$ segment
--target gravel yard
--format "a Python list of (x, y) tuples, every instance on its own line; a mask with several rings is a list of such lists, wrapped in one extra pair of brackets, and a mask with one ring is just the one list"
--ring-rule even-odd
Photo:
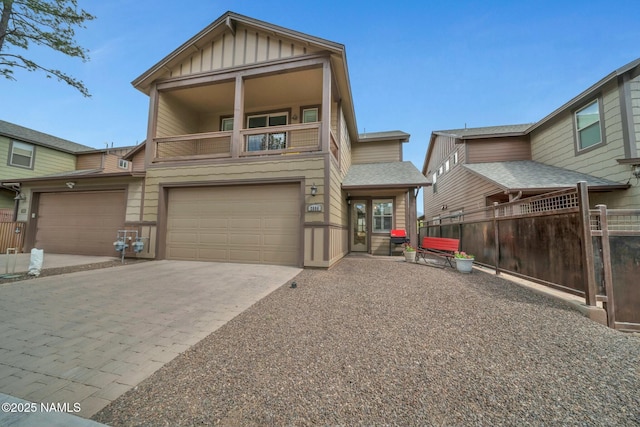
[(298, 285), (294, 290), (287, 283), (181, 355), (97, 414), (93, 419), (113, 426), (270, 425), (389, 425), (414, 426), (443, 425), (612, 425), (621, 426), (640, 425), (640, 335), (616, 332), (583, 317), (567, 305), (478, 270), (470, 275), (392, 260), (348, 257), (331, 270), (305, 270), (294, 279)]

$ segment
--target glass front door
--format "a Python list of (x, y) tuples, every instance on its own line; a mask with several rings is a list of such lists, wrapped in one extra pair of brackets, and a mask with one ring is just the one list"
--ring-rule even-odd
[(368, 235), (367, 212), (367, 205), (366, 201), (352, 201), (352, 207), (351, 230), (352, 228), (351, 237), (351, 251), (358, 252), (366, 252), (368, 249)]

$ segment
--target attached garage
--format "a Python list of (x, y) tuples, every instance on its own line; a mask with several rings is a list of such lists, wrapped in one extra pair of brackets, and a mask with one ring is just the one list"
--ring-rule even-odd
[(166, 259), (189, 260), (273, 264), (298, 266), (301, 262), (301, 221), (300, 184), (283, 184), (202, 187), (168, 188), (167, 202)]
[(36, 212), (37, 216), (34, 247), (41, 249), (46, 253), (55, 253), (106, 256), (116, 256), (113, 246), (116, 236), (117, 230), (122, 229), (125, 221), (125, 211), (126, 199), (124, 190), (106, 191), (66, 192), (39, 193)]

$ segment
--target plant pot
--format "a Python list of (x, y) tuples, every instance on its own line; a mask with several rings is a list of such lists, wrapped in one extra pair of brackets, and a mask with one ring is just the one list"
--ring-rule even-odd
[(463, 273), (470, 273), (472, 272), (474, 259), (473, 258), (469, 259), (457, 258), (455, 259), (457, 270)]
[(415, 263), (416, 261), (416, 252), (414, 251), (405, 251), (404, 254), (406, 262), (410, 262)]

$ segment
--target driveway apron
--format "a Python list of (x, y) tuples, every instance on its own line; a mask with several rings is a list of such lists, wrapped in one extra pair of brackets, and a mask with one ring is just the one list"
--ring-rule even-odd
[[(155, 261), (151, 262), (42, 278), (0, 285), (0, 393), (40, 404), (58, 403), (76, 415), (87, 418), (139, 383), (172, 359), (223, 325), (238, 314), (298, 274), (301, 270), (293, 267), (180, 261)], [(1, 419), (12, 415), (0, 412)]]

